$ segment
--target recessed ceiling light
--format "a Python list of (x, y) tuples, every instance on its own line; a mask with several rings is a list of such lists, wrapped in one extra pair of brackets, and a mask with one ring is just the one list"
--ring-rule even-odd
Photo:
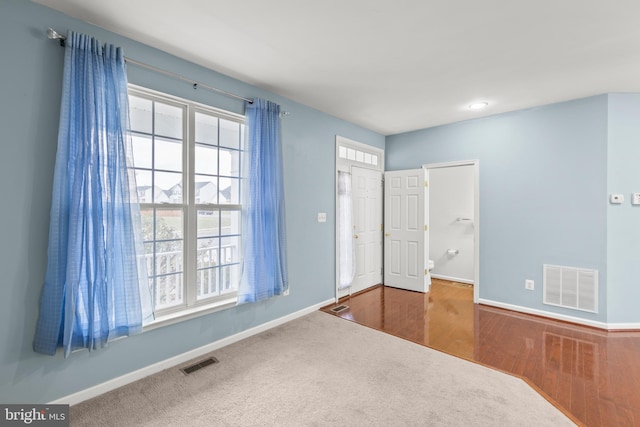
[(473, 103), (468, 106), (469, 109), (474, 110), (482, 109), (488, 106), (489, 105), (488, 102), (475, 102), (477, 103)]

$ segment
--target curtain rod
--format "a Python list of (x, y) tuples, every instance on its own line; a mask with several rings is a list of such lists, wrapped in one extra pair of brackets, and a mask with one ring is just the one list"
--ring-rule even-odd
[[(138, 61), (128, 57), (125, 57), (125, 61), (134, 65), (154, 71), (177, 79), (192, 84), (194, 89), (201, 87), (214, 92), (230, 97), (248, 102), (253, 104), (253, 99), (247, 98), (204, 84), (175, 73), (167, 71), (145, 63)], [(47, 29), (47, 38), (54, 40), (59, 40), (61, 46), (65, 46), (66, 37), (60, 34), (51, 28)]]

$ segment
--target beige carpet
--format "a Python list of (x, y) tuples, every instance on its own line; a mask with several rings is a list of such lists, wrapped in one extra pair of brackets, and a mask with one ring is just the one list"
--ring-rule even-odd
[(219, 362), (187, 376), (175, 367), (72, 407), (70, 417), (72, 426), (348, 426), (555, 426), (574, 425), (569, 419), (519, 379), (341, 319), (325, 313), (317, 312), (211, 353)]

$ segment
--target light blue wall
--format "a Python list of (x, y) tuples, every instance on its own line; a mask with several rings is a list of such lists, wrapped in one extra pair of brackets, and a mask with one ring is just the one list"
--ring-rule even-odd
[[(386, 170), (418, 168), (423, 164), (478, 159), (480, 176), (480, 298), (599, 321), (607, 321), (606, 287), (607, 279), (607, 95), (583, 99), (391, 136), (386, 138)], [(542, 267), (543, 263), (599, 269), (599, 314), (593, 314), (542, 305)], [(534, 292), (523, 289), (525, 279), (534, 279), (536, 286)]]
[(607, 209), (607, 281), (608, 285), (607, 306), (609, 323), (640, 322), (640, 277), (637, 273), (640, 262), (640, 206), (631, 206), (631, 192), (640, 192), (640, 98), (640, 94), (609, 94), (609, 121), (607, 164), (608, 168), (608, 194), (624, 194), (625, 202), (621, 205), (609, 205)]
[[(1, 0), (0, 5), (0, 51), (2, 58), (0, 69), (0, 126), (3, 135), (0, 151), (0, 180), (2, 188), (2, 208), (0, 212), (0, 260), (2, 295), (0, 299), (0, 402), (47, 402), (86, 388), (331, 298), (334, 294), (334, 139), (337, 134), (382, 148), (386, 142), (383, 136), (181, 60), (151, 48), (113, 34), (28, 1), (18, 0)], [(283, 120), (283, 133), (289, 264), (291, 295), (258, 304), (242, 306), (155, 330), (113, 343), (104, 351), (74, 353), (68, 360), (35, 354), (31, 347), (37, 312), (37, 304), (45, 272), (48, 222), (56, 144), (64, 50), (45, 37), (45, 31), (49, 26), (63, 33), (70, 29), (94, 35), (104, 41), (122, 46), (127, 56), (247, 97), (262, 97), (275, 101), (291, 114)], [(130, 66), (130, 82), (239, 113), (243, 112), (243, 103), (202, 90), (194, 91), (188, 84)], [(328, 212), (327, 223), (316, 223), (316, 212)]]

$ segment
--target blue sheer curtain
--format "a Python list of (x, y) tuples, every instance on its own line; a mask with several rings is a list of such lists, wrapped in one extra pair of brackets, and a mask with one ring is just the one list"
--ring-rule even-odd
[(131, 166), (131, 148), (128, 132), (128, 104), (126, 71), (123, 53), (119, 47), (100, 44), (96, 39), (70, 31), (66, 41), (62, 98), (50, 220), (47, 272), (40, 300), (39, 314), (34, 341), (34, 351), (52, 355), (62, 346), (66, 358), (72, 350), (82, 348), (95, 349), (103, 347), (114, 338), (141, 332), (144, 321), (151, 318), (151, 299), (142, 250), (140, 216), (134, 177)]
[(266, 100), (257, 99), (246, 105), (246, 120), (247, 136), (244, 166), (243, 193), (243, 269), (238, 294), (238, 303), (256, 302), (283, 293), (288, 287), (285, 222), (284, 187), (279, 105)]

